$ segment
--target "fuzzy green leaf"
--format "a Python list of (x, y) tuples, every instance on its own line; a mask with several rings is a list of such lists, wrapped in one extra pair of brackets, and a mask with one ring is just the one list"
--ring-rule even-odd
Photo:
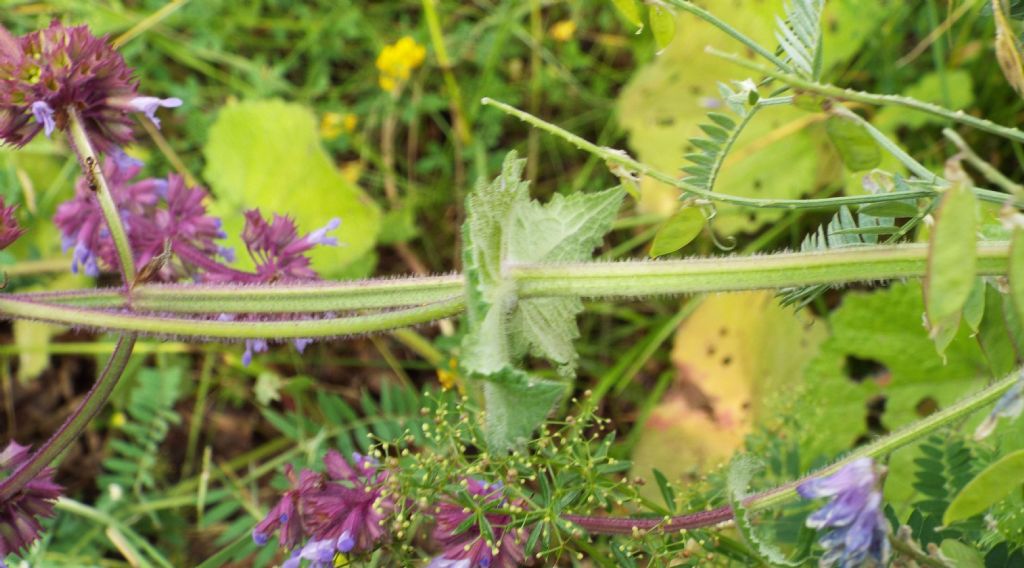
[(652, 258), (675, 252), (687, 245), (698, 236), (705, 223), (705, 218), (698, 208), (691, 207), (684, 207), (666, 221), (659, 229), (655, 236), (649, 253)]
[(568, 385), (565, 383), (540, 379), (521, 370), (509, 367), (505, 367), (498, 371), (485, 376), (473, 375), (476, 379), (483, 379), (483, 392), (486, 406), (485, 419), (485, 434), (489, 449), (494, 452), (506, 452), (528, 441), (533, 432), (545, 419), (554, 406), (566, 392)]
[(612, 2), (619, 12), (629, 23), (638, 28), (643, 28), (643, 20), (640, 6), (638, 0), (612, 0)]
[(981, 513), (1004, 498), (1024, 483), (1024, 450), (1019, 450), (1005, 456), (989, 466), (972, 479), (953, 500), (943, 516), (943, 524), (948, 525), (957, 521), (966, 519)]
[(968, 184), (958, 183), (951, 186), (943, 195), (936, 217), (936, 223), (931, 238), (925, 286), (926, 309), (933, 339), (941, 355), (959, 326), (961, 313), (975, 284), (977, 212), (976, 199)]
[(653, 5), (648, 8), (648, 17), (651, 30), (658, 48), (662, 49), (668, 46), (672, 41), (675, 36), (676, 28), (675, 15), (669, 10), (661, 6)]

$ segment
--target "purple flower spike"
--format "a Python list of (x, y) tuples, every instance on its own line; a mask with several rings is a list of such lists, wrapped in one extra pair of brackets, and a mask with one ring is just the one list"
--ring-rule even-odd
[(129, 103), (136, 111), (144, 113), (149, 120), (159, 129), (161, 125), (160, 121), (155, 114), (158, 108), (176, 108), (182, 106), (182, 100), (178, 98), (171, 98), (161, 99), (156, 97), (146, 96), (142, 96), (133, 98)]
[[(47, 467), (10, 498), (0, 503), (0, 559), (23, 550), (37, 540), (42, 529), (38, 519), (53, 516), (53, 504), (61, 495), (63, 489), (52, 481), (54, 469)], [(28, 447), (12, 442), (0, 454), (0, 475), (7, 477), (29, 459)]]
[[(451, 501), (443, 501), (436, 509), (434, 538), (442, 544), (444, 551), (432, 560), (428, 568), (513, 568), (524, 563), (525, 557), (522, 545), (529, 536), (526, 529), (512, 527), (510, 516), (496, 512), (484, 513), (490, 527), (490, 534), (481, 534), (479, 524), (474, 523), (460, 532), (461, 525), (473, 514), (462, 504)], [(505, 497), (502, 484), (490, 484), (469, 477), (464, 481), (468, 492), (483, 505), (511, 505)]]
[(389, 477), (387, 471), (381, 469), (375, 460), (355, 453), (351, 465), (336, 451), (330, 450), (324, 459), (330, 481), (319, 491), (308, 494), (304, 503), (307, 525), (315, 538), (332, 542), (340, 551), (362, 553), (370, 550), (384, 537), (383, 522), (394, 509), (394, 501), (383, 494), (385, 483)]
[(45, 102), (41, 101), (36, 101), (29, 106), (37, 122), (43, 125), (45, 134), (49, 139), (56, 126), (53, 116), (55, 111)]
[(0, 26), (0, 142), (22, 147), (43, 130), (49, 135), (54, 129), (67, 127), (69, 110), (74, 109), (79, 113), (86, 131), (97, 150), (107, 153), (134, 140), (131, 120), (125, 111), (134, 111), (130, 103), (137, 95), (137, 84), (121, 55), (110, 46), (106, 37), (99, 38), (93, 35), (86, 26), (66, 26), (55, 20), (47, 28), (16, 37)]
[(811, 479), (800, 484), (797, 488), (798, 493), (806, 499), (830, 497), (829, 503), (808, 517), (806, 523), (807, 527), (825, 531), (818, 541), (826, 550), (819, 564), (824, 567), (856, 568), (864, 565), (869, 559), (883, 567), (889, 557), (890, 547), (888, 539), (889, 525), (882, 511), (882, 497), (879, 489), (880, 477), (871, 458), (860, 458), (848, 464), (830, 476)]
[(0, 250), (5, 249), (22, 235), (26, 231), (18, 223), (14, 216), (16, 205), (5, 206), (4, 198), (0, 197)]
[(333, 568), (336, 551), (334, 542), (330, 540), (310, 540), (300, 551), (299, 558), (305, 559), (310, 561), (309, 568)]
[(316, 490), (322, 481), (322, 476), (309, 471), (303, 470), (297, 482), (293, 470), (290, 465), (285, 468), (285, 474), (292, 482), (292, 489), (285, 491), (278, 503), (271, 509), (267, 515), (254, 529), (252, 535), (254, 542), (259, 545), (263, 545), (269, 542), (270, 537), (275, 531), (279, 532), (279, 545), (286, 550), (292, 550), (305, 536), (301, 514), (300, 502), (308, 492)]

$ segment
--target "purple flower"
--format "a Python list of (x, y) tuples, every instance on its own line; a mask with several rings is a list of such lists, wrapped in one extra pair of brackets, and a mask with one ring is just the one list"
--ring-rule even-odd
[(1019, 417), (1024, 409), (1024, 371), (1022, 371), (1021, 376), (997, 402), (988, 416), (975, 430), (974, 439), (979, 441), (989, 436), (994, 430), (1000, 418), (1013, 419)]
[(245, 342), (245, 350), (243, 354), (242, 361), (243, 365), (247, 367), (250, 365), (254, 353), (267, 352), (269, 347), (266, 339), (247, 339)]
[[(527, 529), (511, 527), (511, 516), (498, 512), (484, 512), (490, 527), (486, 534), (482, 533), (479, 523), (470, 524), (468, 528), (460, 529), (464, 522), (471, 516), (472, 512), (466, 505), (452, 501), (443, 501), (435, 510), (436, 527), (433, 536), (444, 547), (444, 551), (432, 560), (428, 568), (513, 568), (522, 564), (525, 559), (522, 545), (528, 537)], [(468, 477), (463, 483), (477, 506), (493, 509), (514, 505), (504, 497), (502, 484), (490, 484)]]
[(324, 484), (321, 490), (307, 495), (304, 503), (307, 523), (314, 538), (334, 542), (339, 552), (367, 552), (385, 535), (382, 526), (394, 508), (394, 500), (384, 495), (384, 485), (388, 478), (388, 472), (380, 468), (376, 460), (357, 453), (353, 453), (351, 466), (337, 451), (332, 450), (326, 453), (324, 461), (330, 482)]
[(282, 496), (278, 502), (261, 522), (257, 524), (252, 533), (253, 541), (260, 546), (265, 545), (275, 530), (279, 532), (279, 545), (286, 550), (291, 550), (304, 538), (305, 533), (301, 516), (301, 501), (305, 494), (315, 490), (322, 482), (322, 478), (319, 474), (306, 470), (301, 472), (297, 482), (293, 470), (289, 464), (284, 471), (292, 484), (292, 488), (284, 492)]
[(334, 219), (326, 226), (299, 238), (295, 223), (290, 217), (275, 214), (269, 224), (261, 215), (257, 208), (245, 212), (246, 222), (242, 236), (248, 252), (256, 265), (256, 270), (259, 282), (267, 283), (284, 280), (300, 280), (317, 279), (317, 274), (310, 266), (310, 260), (304, 254), (317, 245), (337, 246), (337, 240), (332, 237), (325, 237), (326, 233), (335, 229), (340, 225), (340, 220)]
[(889, 525), (882, 511), (882, 496), (879, 489), (880, 477), (871, 458), (860, 458), (849, 463), (830, 476), (811, 479), (800, 484), (797, 488), (798, 493), (806, 499), (826, 497), (832, 498), (826, 505), (807, 518), (806, 525), (811, 528), (825, 531), (819, 540), (825, 551), (819, 565), (826, 567), (837, 565), (843, 568), (861, 567), (870, 558), (879, 565), (885, 565), (889, 555)]
[(66, 128), (68, 121), (68, 110), (74, 108), (80, 113), (85, 131), (100, 152), (110, 152), (134, 140), (129, 112), (144, 112), (149, 116), (157, 107), (151, 105), (174, 106), (175, 99), (157, 100), (154, 104), (148, 102), (151, 97), (138, 97), (137, 83), (122, 56), (109, 45), (106, 37), (97, 38), (84, 26), (65, 26), (55, 20), (46, 28), (17, 38), (0, 26), (0, 141), (21, 147), (43, 130), (48, 137), (56, 128)]
[[(162, 281), (174, 281), (193, 273), (205, 270), (225, 270), (223, 266), (213, 259), (223, 251), (214, 241), (224, 237), (219, 220), (207, 214), (204, 202), (209, 195), (203, 188), (187, 188), (182, 177), (172, 174), (166, 179), (150, 179), (135, 180), (141, 170), (141, 164), (119, 152), (104, 160), (103, 171), (109, 183), (112, 196), (120, 212), (137, 263), (142, 267), (164, 252), (165, 247), (169, 244), (180, 262), (165, 264), (154, 277)], [(117, 265), (116, 251), (96, 195), (88, 186), (83, 178), (76, 185), (75, 197), (59, 206), (53, 220), (62, 232), (65, 251), (74, 247), (72, 270), (76, 272), (83, 265), (87, 274), (98, 275), (100, 267), (109, 269)]]
[[(61, 496), (62, 488), (51, 480), (55, 471), (47, 466), (19, 491), (5, 501), (0, 502), (0, 559), (26, 548), (39, 538), (39, 534), (42, 529), (38, 519), (53, 516), (53, 503)], [(6, 478), (29, 459), (28, 447), (12, 442), (0, 453), (0, 470)]]
[(176, 108), (182, 105), (182, 99), (174, 98), (161, 99), (156, 97), (146, 96), (141, 96), (131, 100), (129, 104), (139, 112), (144, 113), (147, 118), (159, 129), (161, 125), (160, 121), (155, 115), (158, 108)]
[(0, 197), (0, 250), (5, 249), (22, 235), (26, 231), (18, 223), (14, 215), (17, 205), (6, 206), (3, 197)]

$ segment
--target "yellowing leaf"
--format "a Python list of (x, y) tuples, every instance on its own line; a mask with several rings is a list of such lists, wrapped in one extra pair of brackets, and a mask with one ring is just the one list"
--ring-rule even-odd
[(665, 222), (659, 229), (653, 240), (650, 251), (650, 257), (656, 257), (675, 252), (687, 245), (700, 234), (705, 222), (705, 218), (698, 208), (686, 207), (679, 211)]
[(943, 515), (943, 525), (948, 525), (957, 521), (966, 519), (981, 513), (1014, 491), (1019, 489), (1024, 482), (1024, 450), (1019, 450), (1003, 457), (986, 468), (967, 484), (953, 500)]
[(243, 225), (242, 210), (258, 207), (265, 217), (277, 213), (294, 216), (301, 234), (320, 228), (333, 218), (341, 218), (341, 227), (334, 234), (342, 245), (335, 247), (316, 247), (310, 253), (314, 268), (323, 276), (336, 275), (347, 265), (364, 256), (374, 246), (380, 226), (380, 210), (358, 187), (343, 177), (321, 145), (318, 124), (312, 112), (303, 106), (275, 100), (242, 102), (223, 107), (211, 129), (204, 153), (207, 165), (204, 174), (217, 198), (211, 209), (224, 219), (229, 244), (236, 247), (237, 256), (243, 263), (249, 260), (239, 236)]
[(677, 331), (671, 358), (678, 370), (677, 383), (670, 388), (663, 402), (652, 412), (632, 456), (636, 476), (649, 477), (651, 468), (657, 468), (671, 480), (686, 474), (705, 471), (727, 461), (751, 430), (759, 415), (773, 399), (771, 394), (790, 391), (800, 384), (803, 366), (816, 352), (827, 332), (810, 313), (780, 306), (772, 292), (761, 291), (708, 296)]
[(946, 190), (939, 206), (929, 248), (928, 266), (925, 281), (926, 308), (931, 331), (941, 354), (955, 333), (960, 321), (961, 313), (975, 284), (977, 212), (976, 197), (967, 183), (955, 183)]

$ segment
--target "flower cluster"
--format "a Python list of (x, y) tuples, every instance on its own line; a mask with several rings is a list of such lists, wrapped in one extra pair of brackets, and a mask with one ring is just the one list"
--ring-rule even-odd
[(5, 206), (4, 198), (0, 197), (0, 250), (5, 249), (21, 236), (25, 231), (18, 223), (14, 215), (16, 205)]
[[(390, 475), (373, 458), (353, 453), (351, 465), (338, 452), (331, 450), (324, 458), (326, 474), (303, 470), (296, 480), (293, 469), (285, 471), (293, 485), (252, 532), (253, 541), (264, 546), (276, 530), (279, 534), (279, 544), (286, 550), (292, 550), (291, 557), (282, 568), (298, 567), (302, 560), (310, 560), (313, 567), (331, 568), (336, 553), (367, 552), (384, 537), (382, 525), (395, 506), (394, 501), (386, 495), (385, 485)], [(305, 544), (300, 548), (295, 547), (305, 539)]]
[[(51, 480), (55, 471), (47, 466), (21, 489), (8, 499), (0, 501), (0, 566), (3, 558), (26, 548), (37, 539), (42, 528), (38, 519), (53, 516), (53, 503), (61, 496), (62, 488)], [(29, 459), (28, 447), (12, 442), (0, 453), (0, 471), (5, 479)]]
[(160, 127), (154, 113), (160, 107), (176, 107), (182, 104), (177, 98), (163, 99), (138, 95), (136, 81), (121, 55), (110, 46), (106, 37), (97, 38), (84, 26), (67, 27), (54, 20), (49, 27), (17, 38), (0, 26), (0, 141), (21, 147), (42, 131), (48, 136), (56, 129), (66, 129), (71, 111), (79, 114), (85, 131), (100, 152), (111, 152), (133, 140), (132, 122), (127, 113), (142, 112)]
[(410, 77), (411, 71), (419, 67), (425, 59), (426, 51), (424, 47), (416, 42), (412, 37), (405, 36), (393, 44), (385, 46), (376, 59), (376, 67), (380, 73), (379, 80), (379, 85), (382, 90), (389, 92), (393, 92)]
[[(523, 544), (528, 537), (528, 530), (511, 526), (511, 516), (500, 512), (484, 512), (489, 530), (483, 533), (479, 523), (473, 523), (464, 528), (472, 515), (472, 510), (462, 504), (446, 500), (435, 508), (436, 525), (433, 538), (443, 545), (444, 551), (430, 562), (429, 568), (513, 568), (525, 562)], [(499, 483), (491, 484), (467, 477), (462, 483), (475, 504), (484, 508), (506, 508), (512, 505), (504, 496), (503, 486)]]
[(811, 479), (800, 484), (797, 488), (798, 494), (807, 499), (827, 497), (831, 499), (826, 505), (808, 517), (806, 523), (809, 528), (825, 531), (819, 541), (825, 550), (820, 562), (821, 566), (839, 566), (843, 568), (858, 568), (872, 561), (878, 566), (884, 566), (889, 556), (890, 546), (888, 539), (889, 525), (882, 511), (882, 496), (879, 489), (880, 477), (873, 461), (869, 458), (861, 458), (851, 462), (830, 476)]

